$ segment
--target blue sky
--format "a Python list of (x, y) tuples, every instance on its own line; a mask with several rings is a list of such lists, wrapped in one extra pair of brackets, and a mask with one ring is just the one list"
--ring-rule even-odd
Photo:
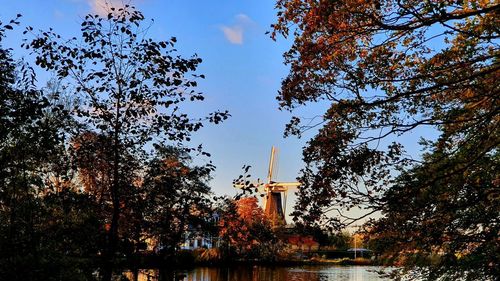
[[(196, 54), (204, 60), (197, 73), (206, 75), (206, 80), (200, 81), (199, 88), (206, 95), (206, 101), (189, 109), (195, 114), (201, 115), (218, 109), (228, 110), (233, 116), (221, 125), (205, 127), (193, 137), (193, 146), (201, 143), (212, 155), (211, 159), (217, 168), (211, 186), (215, 193), (219, 195), (236, 193), (231, 183), (242, 171), (242, 165), (251, 165), (253, 178), (265, 178), (271, 145), (278, 146), (280, 150), (277, 180), (294, 181), (303, 164), (301, 160), (302, 148), (314, 132), (310, 132), (301, 139), (293, 137), (283, 138), (284, 127), (292, 115), (288, 112), (278, 110), (278, 103), (275, 98), (282, 78), (286, 76), (288, 69), (283, 63), (282, 55), (292, 44), (283, 38), (274, 43), (265, 33), (275, 20), (274, 0), (136, 0), (132, 3), (141, 10), (147, 19), (155, 19), (148, 35), (157, 40), (164, 40), (174, 36), (178, 39), (177, 48), (181, 54), (188, 56)], [(0, 19), (7, 21), (18, 13), (22, 13), (21, 26), (7, 35), (4, 45), (13, 48), (17, 58), (26, 54), (20, 48), (23, 28), (28, 25), (45, 30), (51, 27), (58, 33), (68, 38), (79, 35), (81, 19), (90, 12), (100, 13), (105, 0), (0, 0)], [(407, 148), (412, 155), (418, 154), (418, 147), (415, 143), (419, 136), (431, 132), (424, 129), (401, 136), (398, 140), (408, 144)], [(300, 109), (293, 114), (300, 117), (311, 117), (325, 112), (322, 104), (314, 104)], [(37, 75), (42, 86), (51, 75), (41, 71)], [(289, 193), (287, 212), (291, 210), (294, 196)], [(119, 4), (121, 0), (110, 0)]]
[[(211, 159), (217, 167), (211, 186), (216, 194), (235, 194), (231, 181), (242, 172), (241, 168), (244, 164), (253, 166), (251, 172), (254, 178), (265, 178), (271, 146), (274, 145), (280, 148), (278, 180), (293, 181), (302, 165), (301, 151), (306, 139), (283, 138), (283, 130), (291, 115), (287, 112), (279, 111), (275, 98), (281, 80), (287, 73), (287, 67), (283, 65), (282, 54), (291, 44), (283, 38), (274, 43), (266, 33), (275, 19), (274, 1), (264, 0), (137, 0), (132, 3), (143, 12), (147, 19), (155, 19), (148, 36), (160, 41), (174, 36), (178, 38), (177, 49), (184, 55), (198, 54), (203, 60), (198, 72), (206, 75), (206, 79), (201, 82), (199, 88), (206, 96), (206, 101), (191, 110), (208, 112), (218, 109), (228, 109), (233, 116), (221, 125), (210, 125), (202, 129), (193, 139), (193, 144), (202, 143), (212, 155)], [(17, 58), (25, 54), (19, 48), (22, 37), (21, 33), (26, 25), (45, 30), (51, 27), (58, 33), (68, 38), (79, 34), (79, 25), (83, 17), (90, 12), (99, 12), (104, 0), (1, 0), (0, 18), (4, 21), (14, 17), (18, 13), (22, 14), (21, 27), (8, 34), (4, 45), (14, 48)], [(304, 116), (313, 116), (316, 107), (309, 107), (300, 112)], [(39, 72), (38, 79), (42, 85), (51, 75), (47, 73)]]

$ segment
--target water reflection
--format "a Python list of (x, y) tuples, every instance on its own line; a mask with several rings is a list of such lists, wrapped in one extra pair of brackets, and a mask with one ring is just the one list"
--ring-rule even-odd
[(357, 266), (312, 266), (290, 267), (264, 267), (260, 266), (248, 267), (243, 267), (223, 268), (215, 268), (201, 267), (190, 271), (173, 273), (164, 273), (157, 270), (139, 270), (137, 274), (137, 279), (134, 278), (134, 274), (130, 272), (126, 274), (129, 280), (148, 281), (179, 280), (186, 281), (325, 281), (329, 280), (342, 281), (376, 281), (387, 280), (378, 276), (374, 271), (382, 269), (379, 267)]

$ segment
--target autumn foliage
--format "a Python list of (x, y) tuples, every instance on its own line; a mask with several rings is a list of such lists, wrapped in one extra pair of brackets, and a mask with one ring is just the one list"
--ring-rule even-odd
[[(273, 26), (272, 37), (277, 40), (280, 35), (293, 38), (293, 46), (283, 55), (291, 71), (283, 80), (278, 99), (282, 108), (291, 110), (314, 101), (326, 106), (326, 110), (312, 120), (293, 117), (285, 133), (301, 136), (313, 128), (317, 132), (304, 149), (303, 157), (306, 165), (302, 172), (302, 182), (295, 214), (297, 222), (307, 224), (325, 224), (338, 228), (356, 223), (374, 213), (382, 212), (384, 218), (375, 223), (378, 234), (392, 241), (390, 249), (395, 257), (400, 256), (411, 269), (418, 259), (401, 253), (417, 253), (424, 258), (439, 253), (439, 262), (425, 265), (424, 277), (434, 280), (441, 276), (453, 279), (458, 276), (471, 280), (494, 278), (498, 273), (498, 252), (500, 248), (497, 237), (500, 230), (497, 221), (499, 210), (498, 181), (499, 167), (498, 148), (500, 144), (499, 117), (500, 108), (499, 19), (499, 1), (469, 1), (363, 0), (355, 1), (299, 0), (278, 0), (276, 5), (278, 20)], [(347, 216), (345, 211), (353, 209), (365, 210), (359, 217)], [(419, 136), (422, 154), (413, 151)]]
[(64, 39), (52, 28), (42, 32), (27, 26), (21, 47), (28, 50), (39, 70), (53, 73), (53, 79), (45, 88), (38, 88), (35, 72), (26, 61), (18, 63), (12, 59), (11, 50), (1, 46), (5, 31), (14, 29), (21, 15), (6, 23), (0, 22), (0, 276), (14, 280), (95, 280), (97, 271), (101, 280), (112, 280), (124, 260), (132, 261), (134, 256), (147, 250), (146, 242), (157, 242), (155, 254), (165, 259), (172, 258), (183, 241), (190, 226), (199, 227), (210, 218), (210, 189), (207, 184), (214, 167), (211, 163), (200, 166), (192, 165), (191, 152), (209, 157), (202, 147), (189, 144), (193, 134), (209, 123), (220, 123), (230, 115), (225, 111), (217, 111), (197, 116), (184, 112), (186, 104), (204, 100), (204, 95), (197, 88), (197, 81), (205, 77), (195, 72), (202, 61), (198, 56), (183, 57), (175, 49), (176, 37), (161, 42), (148, 38), (144, 15), (129, 4), (116, 8), (108, 0), (104, 8), (106, 15), (87, 15), (82, 19), (79, 36)]
[(219, 236), (231, 247), (235, 249), (237, 254), (241, 256), (255, 255), (258, 254), (259, 249), (275, 239), (272, 229), (268, 220), (267, 220), (261, 207), (258, 206), (258, 199), (254, 197), (244, 197), (234, 201), (229, 199), (225, 204), (219, 225)]

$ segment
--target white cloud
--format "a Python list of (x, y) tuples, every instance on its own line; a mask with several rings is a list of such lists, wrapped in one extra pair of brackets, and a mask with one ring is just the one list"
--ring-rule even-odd
[(110, 12), (110, 8), (113, 7), (117, 9), (122, 8), (126, 5), (132, 5), (132, 1), (130, 0), (86, 0), (88, 3), (91, 9), (91, 13), (97, 14), (101, 16), (105, 16)]
[(236, 19), (239, 24), (243, 24), (247, 25), (249, 24), (253, 24), (253, 22), (250, 18), (250, 17), (244, 14), (239, 14), (235, 16)]
[(221, 28), (227, 40), (233, 44), (243, 44), (243, 29), (239, 26), (234, 26), (230, 27), (226, 26), (222, 26)]
[(243, 14), (239, 14), (235, 16), (235, 24), (234, 24), (230, 26), (223, 25), (222, 24), (221, 29), (223, 32), (225, 37), (230, 43), (235, 44), (239, 44), (239, 45), (243, 44), (244, 38), (244, 32), (249, 26), (253, 25), (253, 21), (247, 15)]

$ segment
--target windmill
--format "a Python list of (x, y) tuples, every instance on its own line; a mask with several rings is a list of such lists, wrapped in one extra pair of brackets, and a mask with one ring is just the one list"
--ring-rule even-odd
[[(297, 187), (301, 185), (299, 182), (280, 182), (274, 180), (275, 175), (274, 170), (277, 165), (277, 149), (273, 146), (271, 150), (267, 179), (267, 183), (263, 183), (258, 180), (256, 184), (252, 184), (257, 187), (263, 187), (264, 199), (264, 213), (270, 220), (273, 227), (286, 224), (285, 220), (286, 204), (287, 194), (289, 187)], [(238, 184), (234, 184), (235, 187), (245, 187), (244, 185)]]

